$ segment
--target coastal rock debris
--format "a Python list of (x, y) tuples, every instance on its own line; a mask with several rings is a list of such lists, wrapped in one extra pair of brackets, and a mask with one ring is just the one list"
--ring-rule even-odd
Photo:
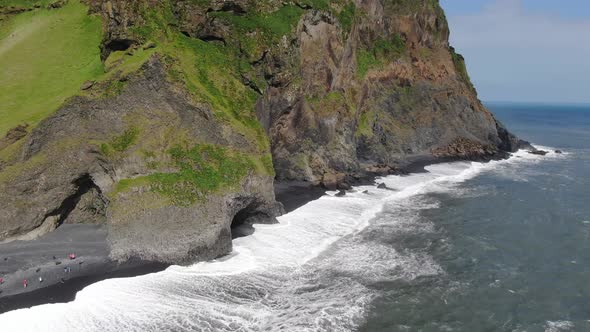
[(533, 150), (529, 151), (530, 154), (544, 156), (548, 154), (549, 153), (548, 151), (540, 150), (534, 149), (536, 150)]

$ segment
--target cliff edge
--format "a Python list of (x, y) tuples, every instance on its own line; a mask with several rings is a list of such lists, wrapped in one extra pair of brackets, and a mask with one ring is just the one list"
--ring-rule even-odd
[[(283, 211), (272, 192), (274, 179), (304, 181), (329, 188), (344, 187), (365, 175), (394, 173), (415, 159), (460, 159), (483, 160), (503, 157), (519, 148), (520, 141), (507, 131), (479, 101), (461, 56), (448, 44), (449, 30), (443, 10), (435, 0), (303, 0), (299, 1), (143, 0), (72, 0), (68, 1), (43, 1), (18, 7), (0, 4), (0, 63), (15, 70), (0, 72), (0, 82), (8, 88), (0, 94), (0, 116), (5, 120), (0, 147), (0, 241), (34, 239), (66, 223), (107, 224), (112, 259), (125, 260), (133, 257), (170, 263), (185, 263), (215, 258), (231, 252), (232, 227), (245, 223), (273, 222)], [(31, 42), (50, 39), (53, 43), (31, 59)]]

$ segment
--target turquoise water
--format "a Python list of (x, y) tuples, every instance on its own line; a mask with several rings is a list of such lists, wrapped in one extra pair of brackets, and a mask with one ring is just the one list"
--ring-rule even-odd
[(415, 251), (431, 257), (441, 267), (441, 273), (428, 277), (374, 284), (381, 294), (373, 302), (362, 331), (590, 331), (590, 107), (568, 106), (490, 104), (489, 108), (516, 134), (534, 143), (564, 150), (568, 155), (527, 163), (516, 163), (507, 168), (497, 168), (464, 182), (454, 190), (440, 194), (430, 193), (417, 198), (416, 202), (429, 203), (432, 207), (419, 210), (416, 224), (432, 225), (432, 230), (389, 235), (388, 226), (383, 228), (380, 238), (400, 251)]

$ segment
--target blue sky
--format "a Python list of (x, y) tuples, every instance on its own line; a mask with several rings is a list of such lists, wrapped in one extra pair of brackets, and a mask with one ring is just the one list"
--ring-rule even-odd
[(451, 44), (465, 56), (469, 72), (482, 100), (487, 101), (543, 102), (548, 103), (590, 103), (590, 0), (440, 0), (442, 7), (445, 9), (451, 30)]

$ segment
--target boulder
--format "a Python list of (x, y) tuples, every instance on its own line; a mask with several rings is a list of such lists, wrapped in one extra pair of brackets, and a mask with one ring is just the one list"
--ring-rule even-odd
[(352, 188), (352, 187), (349, 183), (345, 182), (340, 182), (339, 184), (338, 182), (337, 189), (344, 190), (351, 190)]
[(492, 156), (498, 152), (498, 148), (489, 144), (485, 144), (468, 138), (461, 137), (454, 140), (448, 144), (431, 150), (432, 154), (436, 157), (449, 158), (447, 157), (466, 159), (479, 159)]
[(57, 9), (62, 7), (67, 4), (68, 1), (66, 0), (58, 0), (52, 2), (47, 5), (47, 9)]
[(94, 86), (94, 84), (97, 82), (93, 81), (87, 81), (83, 83), (80, 88), (82, 90), (87, 90)]
[(4, 138), (0, 139), (0, 151), (9, 145), (10, 145), (18, 141), (27, 135), (28, 131), (28, 125), (26, 124), (22, 124), (24, 125), (19, 125), (13, 128), (8, 131)]
[(531, 153), (529, 154), (544, 156), (548, 154), (548, 151), (540, 150), (533, 150), (528, 152)]
[(334, 190), (339, 189), (340, 184), (344, 183), (344, 182), (346, 175), (343, 173), (327, 173), (323, 175), (322, 181), (321, 183), (323, 187), (329, 190)]
[(378, 164), (374, 165), (371, 165), (365, 168), (365, 171), (372, 174), (381, 175), (385, 175), (392, 174), (393, 170), (391, 166), (386, 165), (382, 164)]

